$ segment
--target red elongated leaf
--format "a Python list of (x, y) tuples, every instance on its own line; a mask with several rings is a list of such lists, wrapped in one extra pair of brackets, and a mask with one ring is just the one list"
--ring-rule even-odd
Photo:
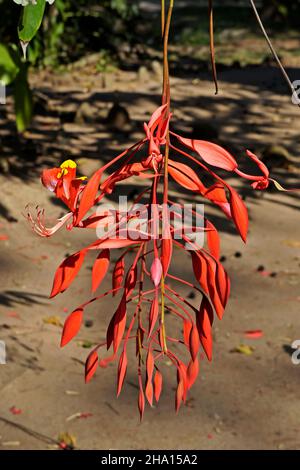
[(94, 204), (97, 194), (99, 187), (102, 174), (102, 169), (98, 169), (100, 170), (96, 171), (87, 184), (83, 191), (79, 206), (78, 211), (76, 222), (78, 224)]
[(222, 299), (220, 293), (220, 289), (224, 289), (226, 288), (223, 284), (222, 280), (218, 278), (218, 266), (216, 260), (209, 256), (202, 253), (202, 256), (205, 256), (207, 263), (208, 270), (207, 275), (207, 279), (209, 294), (211, 300), (217, 315), (221, 319), (223, 315), (224, 311), (224, 306), (222, 300), (225, 295), (223, 290)]
[(196, 322), (200, 340), (203, 348), (207, 357), (210, 362), (212, 358), (212, 335), (211, 328), (213, 321), (213, 310), (207, 298), (204, 296), (201, 303), (199, 311), (197, 315)]
[(154, 369), (154, 358), (151, 350), (149, 349), (147, 356), (146, 367), (148, 380), (152, 380), (153, 373)]
[(181, 143), (187, 147), (195, 151), (204, 161), (210, 165), (229, 171), (234, 171), (238, 166), (236, 161), (234, 157), (226, 150), (220, 146), (216, 144), (207, 141), (201, 140), (197, 140), (184, 138), (180, 136), (176, 135), (176, 136)]
[(154, 127), (154, 129), (163, 117), (165, 113), (167, 106), (168, 105), (164, 104), (156, 109), (152, 115), (148, 124), (148, 127), (153, 130), (152, 128)]
[(77, 309), (70, 314), (65, 321), (62, 334), (60, 347), (64, 346), (79, 332), (82, 321), (83, 315), (83, 309)]
[(93, 350), (89, 355), (87, 358), (85, 365), (85, 382), (88, 383), (91, 379), (95, 373), (99, 364), (98, 354), (97, 351)]
[(208, 293), (207, 272), (208, 268), (207, 266), (207, 262), (205, 258), (201, 256), (201, 252), (192, 251), (191, 254), (194, 274), (196, 279), (205, 293)]
[(205, 191), (205, 187), (200, 180), (194, 170), (193, 170), (188, 166), (182, 163), (171, 160), (169, 160), (168, 168), (168, 172), (177, 183), (186, 189), (193, 191), (201, 191), (201, 192)]
[(190, 389), (196, 380), (197, 377), (199, 373), (199, 361), (197, 357), (194, 361), (192, 359), (190, 362), (187, 369), (187, 374), (188, 388)]
[(138, 326), (136, 334), (136, 356), (138, 356), (141, 352), (141, 346), (143, 343), (145, 330), (139, 326)]
[[(113, 342), (114, 346), (114, 353), (116, 353), (117, 349), (116, 347), (120, 340), (121, 342), (122, 337), (120, 338), (118, 337), (122, 334), (123, 337), (126, 321), (126, 300), (125, 296), (123, 296), (110, 322), (108, 327), (106, 336), (107, 350), (108, 350)], [(125, 323), (122, 321), (125, 320)], [(123, 334), (122, 332), (123, 329)]]
[(215, 203), (227, 203), (227, 199), (225, 190), (223, 185), (219, 183), (216, 183), (204, 191), (203, 196), (208, 199)]
[(198, 351), (199, 353), (200, 343), (199, 336), (197, 328), (194, 324), (190, 332), (189, 341), (189, 348), (191, 355), (193, 361), (195, 361), (197, 357)]
[(184, 319), (183, 328), (183, 334), (184, 342), (187, 348), (189, 349), (190, 339), (190, 335), (193, 325), (191, 321), (186, 319)]
[(137, 265), (134, 265), (136, 266), (130, 268), (127, 274), (125, 282), (125, 292), (126, 298), (129, 298), (131, 294), (135, 287), (137, 280)]
[[(230, 293), (230, 280), (228, 276), (221, 263), (219, 261), (217, 264), (217, 278), (216, 276), (217, 284), (217, 288), (219, 293), (220, 299), (224, 309), (226, 307)], [(218, 312), (221, 313), (220, 317), (218, 318), (222, 319), (222, 312)], [(216, 313), (218, 314), (217, 310)]]
[[(122, 284), (124, 276), (125, 269), (124, 256), (120, 257), (122, 258), (119, 258), (115, 265), (114, 270), (112, 276), (112, 288), (115, 289), (116, 289), (122, 286)], [(115, 292), (112, 294), (114, 295), (117, 293)]]
[(164, 350), (164, 339), (163, 332), (162, 328), (159, 328), (158, 335), (158, 339), (161, 349)]
[(205, 220), (205, 227), (210, 229), (210, 230), (206, 232), (207, 238), (207, 242), (209, 250), (211, 254), (214, 258), (219, 259), (220, 255), (220, 240), (219, 235), (216, 229), (212, 223), (206, 219)]
[(93, 293), (96, 290), (103, 280), (107, 272), (109, 267), (110, 257), (110, 251), (107, 249), (103, 249), (105, 250), (101, 251), (96, 260), (93, 266), (92, 275), (92, 289)]
[(128, 364), (126, 352), (124, 349), (122, 353), (120, 356), (118, 368), (118, 379), (117, 392), (117, 396), (119, 396), (120, 392), (121, 392), (124, 381), (126, 375), (127, 367), (127, 362)]
[(182, 400), (183, 402), (184, 389), (184, 385), (183, 380), (180, 380), (177, 386), (176, 392), (175, 395), (175, 407), (176, 413), (178, 413)]
[(153, 385), (151, 380), (147, 379), (147, 381), (145, 389), (145, 395), (147, 399), (147, 400), (151, 407), (153, 404)]
[(149, 327), (148, 338), (150, 337), (152, 333), (154, 328), (157, 321), (159, 308), (157, 295), (156, 294), (152, 301), (149, 314)]
[(144, 419), (143, 418), (145, 406), (145, 399), (143, 390), (141, 386), (140, 384), (140, 386), (138, 400), (138, 405), (140, 416), (140, 420)]
[(246, 207), (240, 196), (238, 194), (232, 187), (228, 187), (230, 194), (230, 201), (231, 213), (233, 220), (240, 235), (243, 241), (246, 242), (247, 235), (248, 231), (248, 212)]
[(114, 352), (116, 353), (122, 340), (125, 329), (126, 323), (126, 299), (123, 295), (123, 297), (117, 310), (115, 315), (114, 330), (113, 342)]
[(106, 239), (98, 241), (94, 243), (88, 247), (89, 250), (98, 249), (115, 249), (127, 247), (133, 245), (138, 244), (142, 241), (138, 240), (134, 240), (119, 238), (114, 239), (110, 238), (112, 239)]
[(154, 386), (154, 394), (156, 402), (158, 402), (161, 394), (162, 388), (162, 382), (163, 380), (161, 372), (157, 369), (155, 373), (153, 382)]
[(51, 298), (64, 291), (68, 288), (75, 278), (79, 271), (82, 265), (84, 258), (86, 254), (86, 250), (82, 250), (65, 259), (58, 268), (55, 274), (52, 290), (50, 295), (50, 299)]
[(185, 404), (188, 389), (187, 376), (187, 369), (186, 365), (182, 362), (180, 360), (177, 370), (178, 377), (177, 378), (178, 382), (182, 381), (183, 383), (183, 392), (182, 399)]
[(126, 314), (119, 320), (115, 319), (114, 332), (113, 345), (113, 349), (115, 353), (117, 352), (123, 337), (126, 325)]
[(169, 268), (172, 256), (173, 246), (173, 242), (170, 235), (170, 237), (164, 238), (162, 239), (161, 244), (161, 250), (162, 254), (161, 256), (161, 260), (163, 271), (165, 277), (167, 273)]

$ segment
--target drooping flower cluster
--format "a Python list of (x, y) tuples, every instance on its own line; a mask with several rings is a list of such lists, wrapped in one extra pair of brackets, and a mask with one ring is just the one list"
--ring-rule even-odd
[[(92, 290), (96, 291), (108, 273), (110, 265), (110, 251), (117, 249), (122, 250), (113, 268), (111, 289), (98, 295), (77, 307), (66, 319), (60, 344), (64, 346), (79, 333), (86, 306), (110, 294), (118, 299), (118, 305), (108, 325), (105, 343), (95, 347), (87, 358), (85, 372), (86, 383), (92, 378), (98, 367), (106, 367), (109, 361), (118, 360), (117, 395), (121, 392), (126, 375), (128, 360), (128, 341), (136, 342), (136, 363), (139, 389), (138, 405), (142, 417), (146, 401), (151, 405), (160, 398), (163, 379), (161, 365), (165, 358), (172, 362), (177, 372), (177, 386), (175, 396), (176, 411), (185, 402), (188, 391), (195, 381), (199, 371), (199, 352), (202, 347), (208, 359), (212, 359), (212, 326), (215, 313), (221, 320), (230, 294), (230, 281), (220, 261), (220, 244), (218, 232), (212, 223), (200, 214), (203, 219), (202, 231), (206, 240), (205, 247), (199, 245), (190, 231), (178, 238), (176, 220), (169, 220), (160, 227), (165, 217), (164, 210), (157, 209), (163, 195), (163, 201), (181, 208), (181, 204), (171, 200), (163, 179), (164, 175), (170, 176), (181, 187), (203, 198), (218, 207), (234, 224), (242, 239), (246, 241), (248, 226), (248, 214), (244, 203), (234, 188), (215, 172), (217, 168), (234, 173), (250, 181), (254, 189), (265, 189), (269, 183), (269, 172), (263, 163), (252, 153), (247, 150), (247, 155), (258, 167), (262, 174), (254, 176), (242, 172), (236, 160), (228, 151), (216, 144), (201, 140), (193, 140), (177, 135), (169, 129), (171, 115), (166, 103), (154, 112), (148, 124), (144, 125), (145, 137), (99, 169), (87, 182), (76, 176), (76, 164), (69, 159), (59, 168), (44, 170), (41, 178), (43, 184), (66, 204), (68, 211), (53, 228), (45, 228), (43, 212), (38, 210), (37, 215), (28, 214), (28, 218), (39, 235), (49, 237), (65, 224), (69, 230), (76, 227), (94, 229), (105, 226), (106, 230), (100, 238), (65, 259), (55, 273), (51, 298), (68, 289), (80, 270), (88, 251), (96, 251), (97, 255), (92, 270)], [(119, 210), (101, 212), (101, 202), (104, 197), (112, 193), (118, 183), (133, 176), (139, 177), (146, 185), (125, 214)], [(172, 273), (171, 261), (175, 249), (183, 250), (190, 259), (195, 279), (194, 284)], [(200, 305), (195, 305), (180, 293), (180, 286), (188, 286), (203, 296)], [(180, 325), (178, 337), (173, 337), (170, 332), (170, 324), (177, 321)], [(146, 226), (137, 223), (141, 213), (148, 216)], [(124, 223), (137, 222), (131, 231), (124, 230)], [(133, 207), (143, 201), (139, 214)], [(119, 168), (110, 172), (111, 166), (117, 162)], [(112, 354), (105, 358), (105, 349), (110, 350)], [(189, 359), (184, 352), (180, 355), (180, 348), (186, 349)], [(203, 182), (208, 175), (211, 185)], [(182, 218), (182, 212), (178, 211), (177, 218)], [(187, 242), (192, 249), (186, 250)]]

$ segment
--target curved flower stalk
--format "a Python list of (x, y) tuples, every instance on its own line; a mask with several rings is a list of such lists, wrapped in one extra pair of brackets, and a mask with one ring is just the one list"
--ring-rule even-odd
[[(101, 226), (106, 228), (105, 235), (65, 259), (55, 272), (51, 298), (67, 290), (79, 272), (89, 251), (96, 252), (91, 282), (93, 292), (98, 290), (109, 271), (112, 250), (121, 249), (121, 253), (113, 268), (111, 289), (76, 307), (65, 321), (61, 341), (61, 347), (67, 344), (79, 333), (86, 306), (109, 295), (118, 297), (118, 305), (109, 323), (105, 342), (94, 348), (87, 358), (85, 376), (87, 383), (99, 367), (106, 367), (111, 360), (118, 360), (117, 395), (122, 391), (128, 365), (127, 349), (129, 341), (135, 341), (139, 391), (138, 406), (142, 417), (146, 401), (152, 406), (154, 401), (158, 401), (162, 390), (163, 376), (160, 367), (166, 357), (177, 369), (177, 386), (175, 396), (176, 411), (185, 402), (188, 391), (196, 380), (199, 370), (199, 350), (203, 349), (208, 359), (212, 360), (212, 326), (215, 314), (221, 320), (230, 294), (230, 281), (219, 259), (220, 251), (219, 235), (213, 224), (203, 216), (203, 224), (200, 228), (193, 225), (191, 232), (176, 236), (178, 230), (175, 219), (164, 223), (165, 213), (156, 205), (162, 200), (181, 209), (183, 205), (170, 200), (164, 184), (164, 173), (167, 144), (172, 154), (168, 160), (168, 175), (181, 187), (205, 199), (219, 207), (235, 225), (243, 240), (246, 241), (248, 225), (247, 209), (237, 192), (214, 171), (221, 169), (233, 173), (249, 181), (254, 189), (265, 189), (269, 183), (269, 172), (263, 163), (249, 150), (246, 155), (258, 166), (258, 175), (245, 174), (240, 170), (237, 160), (225, 149), (211, 142), (187, 139), (169, 130), (171, 114), (167, 103), (155, 110), (149, 122), (144, 125), (145, 137), (95, 172), (88, 182), (76, 176), (76, 163), (69, 159), (58, 168), (44, 170), (41, 177), (42, 184), (64, 202), (68, 211), (51, 230), (44, 227), (43, 214), (39, 209), (35, 219), (28, 214), (34, 230), (41, 236), (50, 236), (64, 224), (70, 229), (77, 228), (88, 228), (96, 231)], [(101, 212), (101, 199), (113, 191), (118, 183), (137, 175), (146, 185), (125, 214), (119, 209)], [(171, 263), (175, 249), (183, 250), (190, 259), (195, 279), (194, 284), (174, 274)], [(194, 305), (180, 293), (180, 287), (186, 285), (202, 295), (201, 305)], [(203, 231), (206, 239), (206, 247), (198, 246), (192, 235), (195, 230)], [(173, 320), (178, 329), (177, 337), (170, 336), (170, 325)], [(180, 349), (187, 350), (190, 358), (186, 361), (180, 358)], [(207, 187), (202, 181), (207, 173), (214, 182)], [(177, 221), (183, 222), (182, 210), (178, 210), (176, 214)], [(134, 228), (129, 231), (124, 228), (124, 224), (135, 223)], [(110, 167), (117, 161), (119, 166), (117, 170), (110, 172)], [(140, 219), (146, 217), (146, 225), (141, 226)], [(135, 209), (136, 203), (142, 203), (137, 213)], [(186, 243), (192, 246), (192, 250), (186, 251)], [(112, 351), (106, 358), (104, 349)], [(192, 170), (190, 163), (197, 169)]]

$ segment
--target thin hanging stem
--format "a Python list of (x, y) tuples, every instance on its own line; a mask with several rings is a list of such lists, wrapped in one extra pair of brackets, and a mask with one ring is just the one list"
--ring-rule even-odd
[(165, 20), (165, 0), (161, 0), (161, 31), (162, 37), (164, 36)]
[(258, 23), (261, 30), (267, 42), (272, 54), (280, 69), (284, 78), (285, 78), (286, 82), (293, 94), (295, 91), (294, 87), (289, 77), (278, 56), (268, 35), (263, 24), (255, 4), (253, 0), (249, 0), (252, 7)]
[(217, 73), (215, 59), (214, 37), (214, 27), (213, 6), (213, 0), (209, 0), (209, 26), (210, 46), (210, 50), (211, 62), (213, 78), (215, 86), (215, 93), (217, 96), (218, 92), (218, 86)]
[[(170, 29), (172, 15), (174, 4), (174, 0), (170, 0), (169, 5), (167, 17), (164, 28), (163, 41), (163, 104), (167, 104), (166, 111), (166, 116), (168, 117), (170, 110), (170, 88), (169, 73), (168, 50), (169, 33)], [(165, 153), (164, 164), (164, 178), (163, 199), (163, 203), (167, 205), (168, 195), (168, 163), (170, 143), (170, 138), (169, 129), (168, 127), (166, 135)], [(164, 275), (162, 275), (161, 284), (161, 324), (163, 343), (163, 347), (164, 353), (167, 353), (167, 347), (165, 325), (165, 284)], [(162, 2), (162, 8), (164, 5)]]

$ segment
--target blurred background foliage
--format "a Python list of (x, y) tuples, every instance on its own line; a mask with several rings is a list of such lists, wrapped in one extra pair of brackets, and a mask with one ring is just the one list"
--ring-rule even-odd
[[(21, 59), (21, 49), (19, 45), (18, 28), (23, 7), (10, 0), (0, 0), (0, 79), (6, 84), (12, 86), (15, 101), (16, 121), (18, 130), (22, 132), (28, 126), (32, 112), (32, 104), (31, 95), (27, 80), (27, 67), (46, 67), (54, 69), (63, 68), (89, 54), (99, 54), (97, 70), (101, 72), (107, 71), (116, 66), (126, 66), (134, 59), (139, 66), (147, 56), (149, 48), (159, 49), (160, 40), (160, 23), (159, 18), (160, 0), (101, 0), (56, 0), (51, 6), (47, 3), (41, 26), (31, 42), (27, 52), (27, 63)], [(194, 56), (195, 60), (209, 61), (209, 51), (200, 48), (209, 44), (207, 5), (207, 0), (182, 0), (177, 3), (172, 33), (172, 43), (176, 46), (197, 46), (199, 50)], [(215, 41), (218, 46), (245, 36), (257, 35), (257, 26), (248, 0), (222, 1), (215, 0)], [(276, 31), (276, 34), (284, 34), (287, 30), (296, 32), (300, 22), (300, 0), (257, 0), (256, 4), (269, 31)], [(243, 64), (262, 61), (262, 51), (254, 49), (245, 54), (244, 50), (235, 47), (235, 50), (229, 50), (227, 55), (221, 51), (221, 59), (226, 66), (239, 61)]]

